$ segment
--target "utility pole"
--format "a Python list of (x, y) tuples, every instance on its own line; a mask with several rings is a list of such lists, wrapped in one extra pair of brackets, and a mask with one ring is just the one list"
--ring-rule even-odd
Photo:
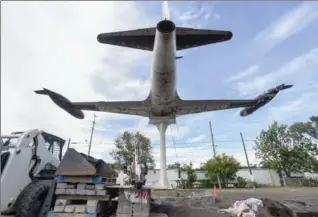
[(240, 131), (240, 134), (244, 150), (246, 158), (247, 164), (249, 169), (250, 177), (253, 187), (254, 191), (255, 190), (254, 179), (251, 168), (249, 162), (248, 156), (246, 150), (245, 144), (242, 133)]
[(67, 146), (67, 151), (69, 149), (71, 141), (71, 138), (69, 138)]
[[(215, 147), (214, 138), (213, 134), (212, 129), (211, 121), (209, 121), (210, 131), (211, 135), (212, 147), (213, 147), (214, 159), (216, 159), (216, 152)], [(217, 174), (217, 178), (219, 187), (219, 189), (223, 189), (222, 188), (220, 180), (219, 174)]]
[(94, 113), (94, 118), (91, 132), (90, 139), (89, 143), (88, 156), (90, 156), (91, 148), (92, 141), (94, 130), (95, 125), (96, 121), (95, 123), (96, 116)]

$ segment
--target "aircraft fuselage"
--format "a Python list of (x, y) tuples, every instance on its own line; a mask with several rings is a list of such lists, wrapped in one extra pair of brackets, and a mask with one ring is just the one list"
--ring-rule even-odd
[(177, 96), (176, 87), (176, 36), (175, 25), (172, 21), (168, 20), (162, 20), (157, 25), (154, 44), (153, 55), (151, 70), (151, 87), (150, 96), (152, 107), (152, 112), (154, 116), (161, 116), (166, 112), (170, 113), (172, 111), (166, 111), (165, 108), (167, 105), (171, 105)]

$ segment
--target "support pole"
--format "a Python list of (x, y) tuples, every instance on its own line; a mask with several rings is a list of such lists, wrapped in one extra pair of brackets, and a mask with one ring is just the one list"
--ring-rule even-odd
[(168, 189), (168, 183), (166, 167), (166, 130), (168, 126), (168, 124), (166, 123), (161, 123), (157, 125), (160, 135), (160, 173), (159, 186), (167, 187)]
[(90, 157), (91, 147), (93, 136), (95, 124), (96, 122), (95, 123), (96, 116), (94, 113), (94, 118), (91, 132), (89, 144), (88, 153), (88, 157), (89, 155)]
[(67, 151), (69, 149), (71, 141), (71, 138), (69, 138), (67, 146)]
[[(212, 128), (211, 121), (209, 121), (210, 132), (211, 134), (211, 138), (213, 150), (214, 159), (216, 159), (216, 153), (214, 139)], [(219, 187), (220, 191), (222, 188), (220, 178), (218, 172), (217, 175), (216, 173)]]
[(255, 191), (254, 179), (251, 168), (250, 167), (248, 156), (246, 150), (245, 144), (242, 133), (240, 131), (240, 134), (244, 150), (246, 158), (247, 164), (249, 169), (250, 177), (251, 183), (252, 181), (253, 188)]

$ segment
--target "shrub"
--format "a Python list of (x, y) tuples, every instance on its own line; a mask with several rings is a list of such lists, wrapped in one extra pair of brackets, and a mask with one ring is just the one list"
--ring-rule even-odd
[(247, 184), (247, 180), (245, 178), (238, 176), (237, 179), (237, 183), (236, 183), (233, 185), (237, 188), (245, 188)]

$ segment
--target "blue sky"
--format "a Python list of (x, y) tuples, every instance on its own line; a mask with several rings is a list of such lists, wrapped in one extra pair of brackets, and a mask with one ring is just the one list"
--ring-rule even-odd
[[(210, 141), (208, 121), (212, 121), (216, 142), (219, 147), (218, 152), (225, 152), (233, 154), (242, 151), (239, 133), (241, 130), (247, 141), (247, 148), (251, 151), (253, 145), (252, 141), (258, 133), (275, 119), (275, 114), (280, 116), (280, 123), (291, 123), (295, 121), (306, 121), (309, 115), (314, 115), (318, 108), (318, 104), (314, 105), (307, 109), (302, 105), (297, 105), (297, 110), (293, 109), (290, 114), (282, 114), (280, 108), (301, 99), (306, 92), (302, 88), (307, 88), (310, 93), (317, 91), (317, 87), (312, 87), (312, 82), (316, 83), (318, 79), (317, 68), (317, 61), (313, 56), (309, 61), (310, 67), (305, 66), (296, 71), (285, 76), (278, 76), (271, 82), (266, 82), (263, 88), (246, 88), (251, 90), (250, 94), (246, 94), (243, 90), (239, 91), (238, 82), (242, 82), (247, 86), (261, 76), (271, 73), (275, 76), (276, 71), (283, 67), (295, 58), (303, 55), (318, 47), (315, 31), (318, 27), (317, 15), (318, 3), (310, 2), (305, 3), (293, 2), (199, 2), (195, 3), (181, 2), (170, 2), (169, 6), (177, 26), (192, 27), (198, 27), (210, 29), (229, 30), (233, 32), (233, 39), (228, 42), (187, 50), (183, 59), (178, 61), (178, 92), (183, 99), (212, 99), (223, 98), (234, 99), (252, 97), (260, 93), (258, 89), (265, 90), (285, 82), (295, 84), (294, 90), (285, 92), (277, 96), (274, 101), (249, 117), (243, 118), (237, 115), (237, 110), (212, 112), (193, 116), (199, 117), (200, 121), (194, 121), (188, 126), (189, 115), (179, 118), (177, 125), (190, 127), (189, 133), (176, 140), (176, 147), (205, 147), (210, 148)], [(139, 2), (141, 7), (145, 7), (149, 14), (159, 20), (161, 15), (160, 2)], [(282, 36), (271, 41), (265, 38), (275, 30), (270, 29), (268, 33), (259, 39), (255, 37), (273, 25), (278, 25), (279, 20), (284, 26), (279, 26)], [(284, 14), (291, 13), (289, 20), (296, 16), (305, 19), (306, 14), (302, 10), (316, 14), (308, 24), (297, 21), (290, 25), (288, 20), (283, 20)], [(187, 10), (192, 10), (190, 15), (196, 19), (183, 20), (181, 16), (175, 17), (179, 13), (187, 14)], [(288, 38), (288, 34), (294, 29), (301, 28), (296, 24), (308, 26)], [(241, 79), (237, 76), (252, 68), (253, 73)], [(140, 68), (147, 76), (149, 65)], [(173, 149), (172, 139), (167, 138), (169, 146)], [(155, 147), (159, 146), (159, 141), (153, 141)], [(305, 99), (306, 103), (311, 103), (310, 99)], [(267, 46), (272, 46), (271, 50), (267, 50)], [(200, 12), (202, 16), (194, 16)], [(317, 49), (314, 56), (318, 57)], [(209, 14), (209, 20), (204, 19)], [(172, 130), (177, 130), (174, 125)], [(179, 159), (176, 154), (174, 159)], [(188, 8), (191, 3), (191, 9)]]
[[(266, 90), (282, 83), (294, 84), (294, 87), (280, 94), (270, 103), (250, 116), (243, 118), (238, 115), (239, 110), (220, 111), (186, 116), (178, 118), (177, 123), (167, 130), (167, 162), (193, 162), (198, 165), (212, 156), (209, 121), (212, 122), (218, 153), (224, 152), (233, 155), (244, 164), (244, 155), (239, 133), (243, 132), (251, 162), (256, 162), (252, 148), (254, 139), (260, 131), (277, 119), (280, 123), (292, 123), (296, 121), (306, 121), (310, 115), (317, 115), (318, 103), (314, 100), (318, 95), (318, 43), (316, 34), (318, 27), (318, 2), (267, 2), (169, 2), (172, 18), (178, 26), (233, 31), (233, 37), (230, 41), (183, 51), (178, 54), (185, 56), (177, 64), (177, 86), (180, 97), (184, 99), (239, 99), (252, 98)], [(2, 106), (7, 106), (0, 112), (8, 117), (7, 121), (1, 121), (2, 129), (25, 128), (44, 126), (51, 131), (78, 141), (82, 141), (88, 138), (92, 116), (92, 112), (85, 112), (87, 118), (83, 121), (73, 120), (48, 101), (29, 95), (25, 91), (44, 86), (65, 94), (71, 101), (116, 100), (143, 100), (149, 92), (151, 53), (147, 52), (98, 44), (94, 41), (98, 33), (155, 26), (161, 18), (161, 2), (141, 2), (101, 3), (76, 2), (72, 3), (25, 3), (23, 8), (17, 3), (5, 3), (3, 9), (3, 42), (7, 45), (1, 51), (8, 56), (2, 61), (6, 70), (2, 70), (4, 75), (2, 83), (11, 95), (7, 99), (2, 92)], [(108, 153), (112, 146), (113, 139), (124, 130), (140, 130), (152, 139), (155, 159), (159, 159), (159, 145), (157, 128), (148, 125), (148, 120), (144, 118), (96, 113), (98, 115), (96, 135), (93, 145), (93, 154), (110, 162)], [(46, 109), (37, 108), (36, 113), (20, 112), (9, 119), (8, 110), (20, 105), (11, 101), (28, 103), (25, 97), (30, 97)], [(18, 52), (12, 53), (15, 48), (12, 38), (19, 40), (18, 29), (23, 29), (22, 20), (40, 35), (35, 42), (35, 35), (27, 35), (21, 41)], [(36, 82), (22, 89), (13, 74), (21, 78), (34, 77)], [(13, 58), (20, 58), (21, 62), (26, 61), (23, 70), (14, 64)], [(63, 120), (69, 127), (61, 128), (56, 119)], [(86, 151), (87, 145), (76, 146), (82, 151)], [(45, 21), (38, 20), (36, 16), (47, 16)], [(22, 90), (11, 90), (12, 86), (19, 86)], [(43, 117), (53, 116), (49, 121), (43, 121)], [(174, 147), (172, 137), (176, 143), (176, 150)], [(36, 27), (46, 24), (42, 29)], [(35, 109), (29, 104), (30, 111)], [(56, 38), (48, 40), (54, 34)], [(38, 42), (42, 46), (33, 46)], [(17, 17), (17, 13), (25, 16)], [(54, 47), (49, 41), (55, 42)]]

